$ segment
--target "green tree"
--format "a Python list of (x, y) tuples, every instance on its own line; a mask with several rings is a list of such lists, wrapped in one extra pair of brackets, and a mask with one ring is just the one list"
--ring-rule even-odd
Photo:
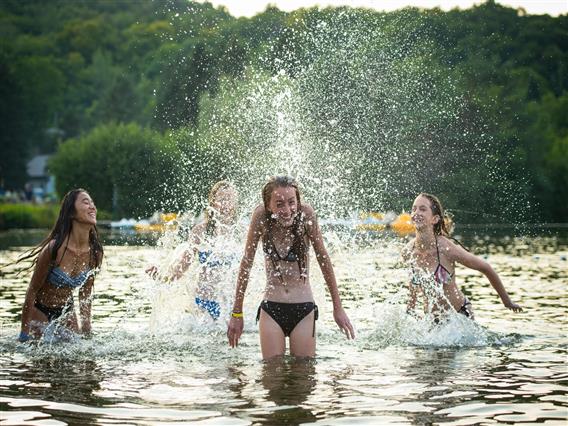
[(179, 209), (180, 201), (176, 195), (180, 190), (179, 182), (181, 175), (180, 153), (174, 143), (155, 132), (132, 123), (130, 124), (111, 124), (98, 126), (81, 138), (68, 140), (61, 145), (57, 153), (50, 161), (50, 168), (56, 177), (58, 193), (62, 194), (75, 187), (83, 187), (90, 191), (97, 205), (104, 210), (111, 211), (115, 217), (134, 216), (146, 216), (159, 209)]

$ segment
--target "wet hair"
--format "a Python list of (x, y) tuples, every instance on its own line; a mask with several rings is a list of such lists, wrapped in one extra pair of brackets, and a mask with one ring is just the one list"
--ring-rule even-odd
[(301, 208), (301, 195), (297, 181), (293, 177), (287, 176), (272, 176), (264, 186), (262, 190), (262, 195), (265, 212), (265, 217), (266, 231), (263, 236), (263, 245), (270, 250), (267, 251), (273, 256), (273, 260), (279, 260), (276, 251), (272, 237), (272, 231), (273, 227), (277, 222), (269, 208), (269, 206), (273, 192), (277, 188), (285, 188), (289, 187), (294, 188), (295, 192), (298, 209), (292, 225), (292, 233), (293, 237), (292, 250), (296, 255), (299, 268), (301, 273), (305, 275), (307, 268), (307, 248), (304, 237), (304, 215)]
[[(75, 207), (75, 203), (80, 193), (89, 193), (81, 187), (70, 191), (64, 196), (61, 203), (58, 217), (54, 226), (46, 238), (35, 247), (18, 259), (16, 263), (33, 258), (32, 264), (24, 269), (29, 269), (37, 264), (38, 258), (43, 249), (53, 241), (54, 242), (50, 250), (51, 263), (54, 264), (56, 259), (57, 253), (65, 240), (70, 235), (73, 225), (73, 219), (76, 213)], [(90, 252), (89, 265), (91, 268), (100, 267), (102, 260), (104, 251), (100, 241), (96, 225), (93, 225), (89, 232), (89, 242)]]
[(236, 189), (233, 183), (227, 180), (222, 180), (215, 183), (211, 188), (208, 195), (208, 205), (206, 209), (205, 216), (205, 225), (206, 223), (205, 234), (211, 237), (215, 233), (218, 222), (218, 220), (215, 216), (215, 211), (212, 207), (212, 205), (218, 192), (225, 189)]
[(427, 193), (421, 193), (417, 196), (421, 196), (426, 198), (430, 201), (430, 205), (433, 215), (438, 215), (440, 219), (437, 223), (433, 225), (434, 229), (434, 234), (443, 236), (450, 237), (453, 230), (453, 221), (451, 217), (445, 212), (443, 207), (439, 199), (434, 195)]

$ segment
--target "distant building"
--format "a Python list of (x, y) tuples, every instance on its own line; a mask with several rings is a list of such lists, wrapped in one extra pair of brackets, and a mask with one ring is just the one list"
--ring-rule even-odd
[(27, 164), (27, 173), (29, 177), (28, 183), (32, 186), (34, 195), (36, 197), (42, 199), (55, 193), (55, 179), (53, 175), (49, 174), (47, 167), (48, 160), (51, 155), (36, 155)]

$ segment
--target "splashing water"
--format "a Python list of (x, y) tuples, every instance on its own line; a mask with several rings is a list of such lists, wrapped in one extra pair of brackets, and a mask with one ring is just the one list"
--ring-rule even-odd
[[(315, 365), (282, 368), (307, 377), (304, 390), (297, 391), (299, 379), (259, 365), (258, 333), (254, 321), (265, 283), (264, 268), (257, 255), (244, 305), (245, 331), (239, 349), (229, 350), (225, 334), (235, 286), (238, 261), (230, 264), (217, 279), (215, 289), (221, 305), (221, 317), (216, 322), (193, 302), (203, 268), (195, 259), (181, 279), (170, 282), (154, 281), (142, 272), (151, 262), (166, 272), (192, 244), (175, 231), (164, 234), (155, 248), (120, 247), (108, 249), (103, 272), (97, 279), (97, 297), (94, 303), (95, 336), (62, 344), (52, 339), (36, 345), (17, 345), (14, 340), (18, 325), (13, 318), (2, 331), (1, 345), (14, 371), (22, 358), (40, 363), (39, 372), (45, 370), (42, 360), (85, 362), (98, 385), (85, 391), (90, 405), (132, 404), (167, 407), (147, 422), (189, 418), (171, 409), (193, 400), (200, 410), (213, 406), (215, 413), (196, 415), (192, 420), (229, 420), (217, 412), (233, 413), (251, 406), (246, 418), (282, 424), (282, 401), (296, 407), (291, 412), (334, 413), (339, 400), (342, 415), (367, 412), (410, 413), (418, 417), (380, 417), (389, 421), (438, 422), (447, 418), (433, 412), (432, 396), (470, 403), (469, 394), (453, 381), (453, 374), (479, 390), (478, 368), (502, 386), (503, 371), (542, 374), (548, 381), (557, 378), (562, 339), (548, 331), (552, 322), (546, 315), (538, 322), (519, 320), (535, 337), (515, 334), (513, 322), (492, 311), (495, 301), (478, 277), (460, 276), (476, 293), (473, 299), (480, 322), (473, 322), (452, 311), (438, 326), (427, 316), (406, 315), (407, 271), (397, 264), (402, 242), (396, 235), (361, 235), (349, 227), (324, 227), (324, 237), (335, 267), (343, 302), (359, 334), (356, 343), (345, 342), (334, 324), (329, 297), (316, 263), (312, 261), (311, 282), (321, 314), (317, 324), (318, 356)], [(225, 177), (236, 183), (240, 196), (239, 218), (229, 238), (213, 241), (208, 250), (241, 255), (249, 213), (260, 203), (260, 190), (268, 175), (291, 174), (299, 180), (306, 199), (324, 220), (355, 217), (359, 210), (397, 210), (410, 204), (410, 198), (420, 191), (440, 193), (447, 205), (459, 207), (464, 200), (479, 206), (486, 191), (468, 184), (470, 176), (483, 175), (493, 197), (502, 197), (504, 213), (519, 209), (524, 201), (512, 198), (510, 184), (500, 178), (506, 171), (495, 168), (488, 146), (492, 142), (474, 105), (459, 90), (459, 75), (434, 63), (428, 31), (405, 21), (386, 22), (347, 10), (342, 14), (298, 22), (289, 28), (238, 78), (223, 77), (216, 92), (202, 96), (197, 127), (172, 131), (172, 137), (185, 153), (181, 160), (188, 173), (181, 177), (189, 211), (203, 204), (203, 195), (213, 182)], [(527, 281), (537, 276), (549, 291), (545, 297), (514, 278), (513, 255), (495, 259), (513, 284), (537, 312), (539, 296), (552, 305), (555, 294), (562, 291), (562, 261), (553, 259), (557, 276), (552, 278), (523, 264), (519, 266)], [(538, 355), (552, 366), (544, 373), (521, 365)], [(539, 403), (548, 414), (562, 402), (552, 399)], [(504, 344), (520, 362), (513, 363), (499, 351)], [(516, 387), (539, 383), (521, 375)], [(449, 378), (435, 371), (439, 362), (450, 372)], [(93, 373), (89, 364), (93, 359), (104, 368)], [(554, 313), (561, 319), (566, 307), (554, 306)], [(180, 401), (179, 390), (190, 391), (185, 401)], [(549, 354), (541, 350), (551, 342), (555, 349)], [(513, 402), (506, 413), (520, 412)], [(52, 400), (49, 391), (36, 399)], [(21, 282), (16, 298), (24, 300)], [(298, 417), (307, 422), (318, 421), (315, 417)], [(484, 384), (489, 396), (498, 392)], [(458, 189), (449, 192), (448, 181)], [(124, 417), (141, 419), (130, 412)]]
[[(375, 210), (407, 208), (411, 198), (420, 191), (440, 193), (448, 205), (464, 210), (476, 210), (486, 193), (486, 186), (503, 200), (502, 207), (509, 218), (525, 202), (513, 195), (512, 188), (503, 176), (507, 173), (495, 165), (489, 136), (481, 114), (471, 102), (469, 94), (460, 91), (460, 74), (450, 68), (436, 63), (432, 52), (436, 48), (427, 29), (416, 16), (402, 16), (394, 22), (348, 10), (338, 15), (323, 16), (321, 21), (307, 19), (288, 29), (269, 46), (272, 53), (250, 65), (241, 78), (223, 78), (215, 94), (206, 94), (200, 101), (200, 118), (194, 133), (178, 132), (173, 138), (190, 153), (184, 159), (185, 169), (192, 172), (183, 178), (185, 187), (208, 187), (203, 184), (226, 176), (237, 183), (244, 195), (243, 210), (250, 211), (259, 201), (259, 190), (268, 175), (291, 174), (299, 180), (308, 200), (323, 217), (345, 217), (360, 209)], [(210, 156), (205, 159), (194, 154), (196, 145)], [(483, 182), (484, 188), (472, 186), (471, 181)], [(483, 211), (475, 211), (479, 215), (490, 214)]]

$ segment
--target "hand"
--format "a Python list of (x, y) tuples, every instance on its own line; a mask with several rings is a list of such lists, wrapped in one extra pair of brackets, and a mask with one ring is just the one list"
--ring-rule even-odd
[(23, 331), (21, 331), (18, 337), (18, 341), (24, 343), (22, 342), (26, 342), (32, 339), (32, 337), (27, 333)]
[(157, 267), (155, 265), (151, 265), (153, 266), (148, 267), (145, 271), (151, 278), (156, 279), (157, 276), (159, 271)]
[(335, 321), (339, 327), (342, 332), (346, 335), (348, 339), (355, 339), (355, 334), (354, 329), (348, 317), (343, 308), (336, 308), (333, 313)]
[(167, 276), (165, 280), (169, 282), (178, 280), (183, 276), (184, 272), (181, 268), (177, 267), (171, 274), (168, 278)]
[(514, 312), (523, 312), (523, 308), (517, 304), (512, 302), (513, 301), (508, 301), (510, 302), (504, 303), (504, 305), (505, 307), (513, 311)]
[(238, 341), (243, 332), (244, 324), (244, 320), (242, 317), (240, 318), (231, 317), (229, 322), (227, 334), (229, 341), (229, 345), (234, 348), (238, 345)]

